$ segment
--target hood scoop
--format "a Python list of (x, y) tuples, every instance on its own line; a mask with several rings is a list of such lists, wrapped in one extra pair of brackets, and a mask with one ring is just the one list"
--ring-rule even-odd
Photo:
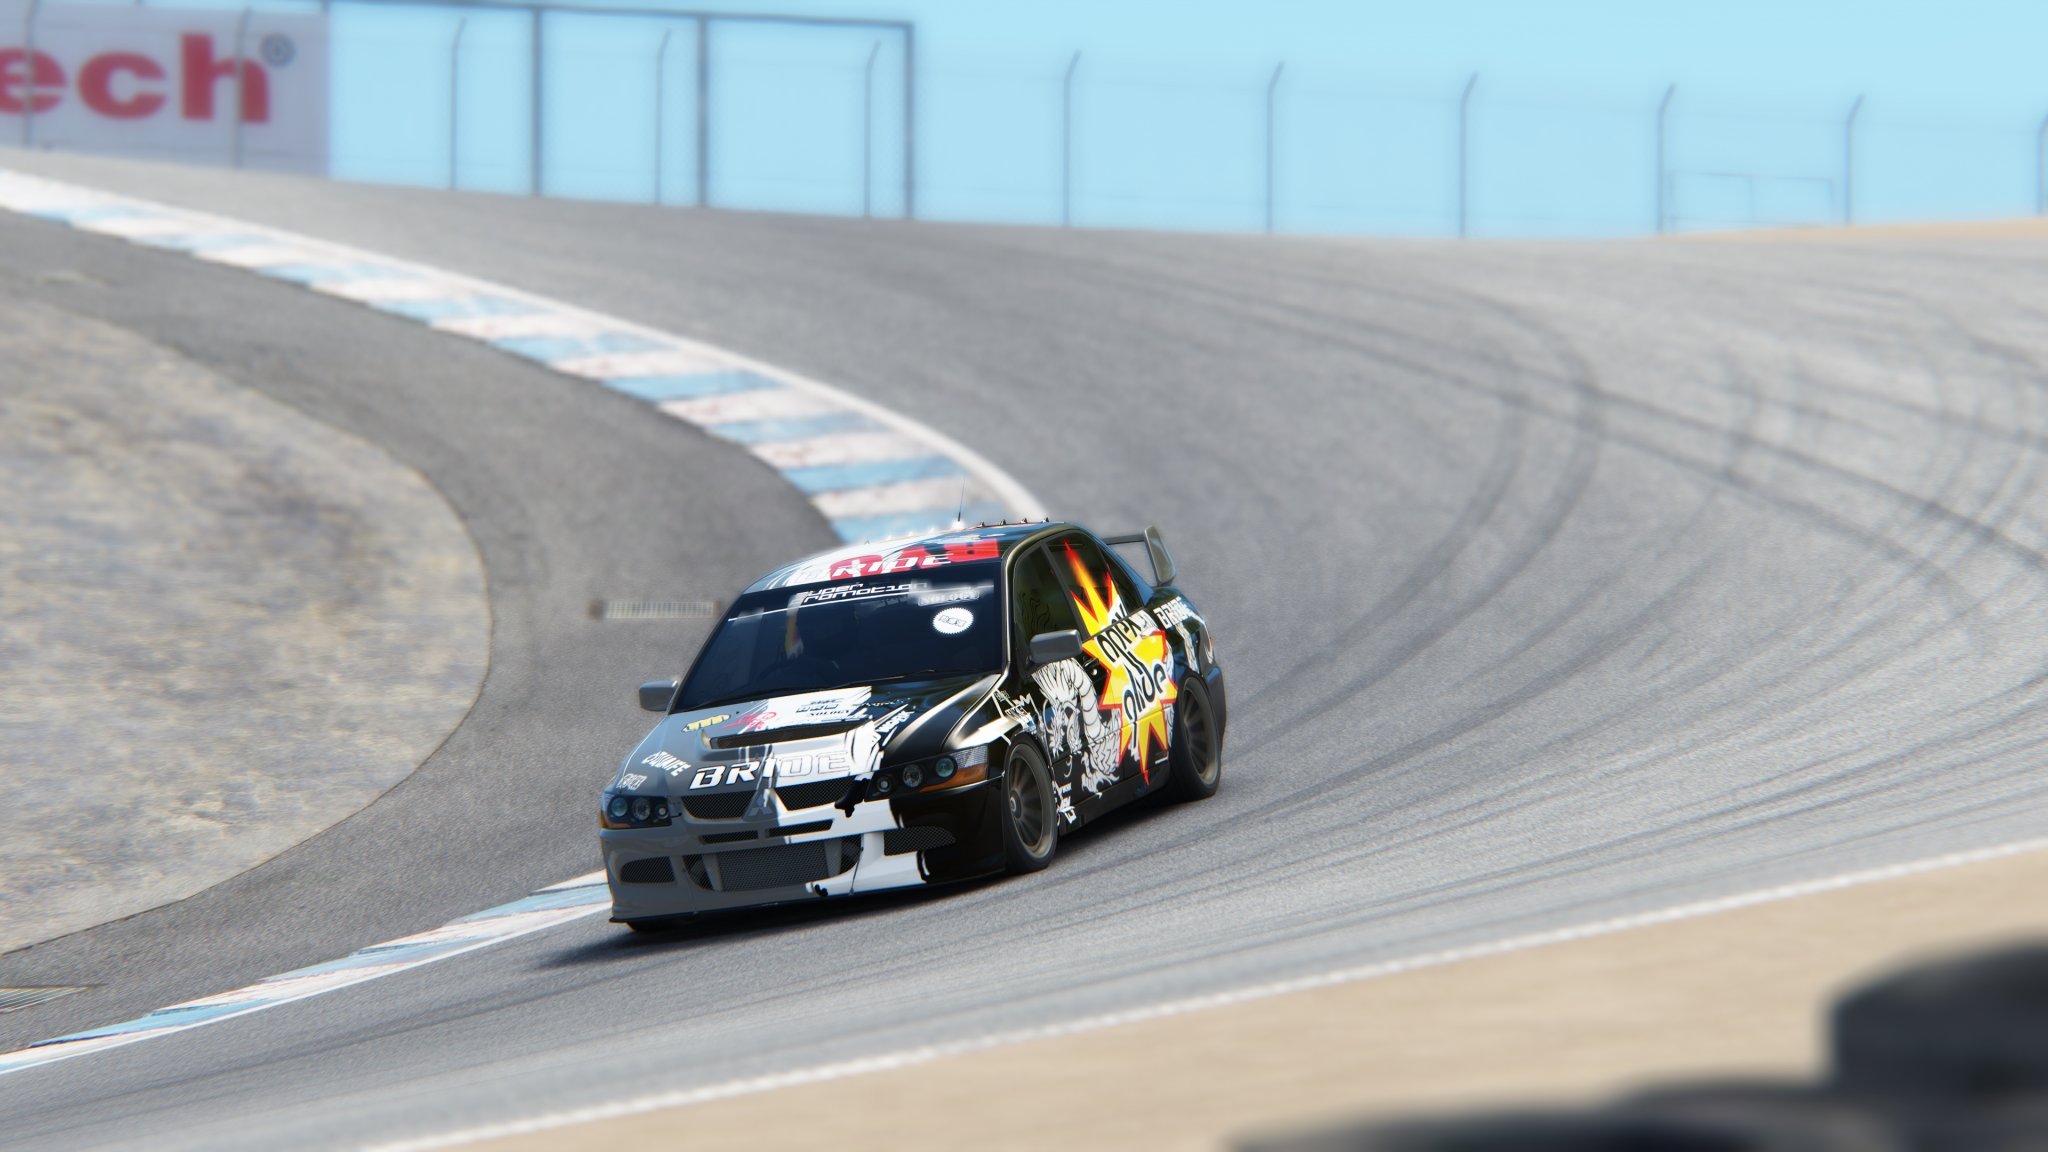
[(730, 735), (715, 736), (705, 739), (706, 747), (716, 750), (728, 750), (762, 746), (775, 743), (805, 740), (842, 734), (862, 727), (869, 722), (864, 718), (854, 718), (835, 722), (784, 727)]

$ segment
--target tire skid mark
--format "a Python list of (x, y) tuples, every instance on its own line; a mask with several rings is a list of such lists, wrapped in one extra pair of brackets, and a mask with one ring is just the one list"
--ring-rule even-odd
[[(712, 346), (481, 280), (286, 232), (0, 170), (0, 207), (123, 241), (187, 254), (199, 260), (242, 269), (428, 325), (454, 338), (481, 341), (503, 352), (652, 404), (663, 413), (754, 453), (799, 490), (843, 539), (853, 542), (941, 529), (958, 520), (1041, 519), (1045, 510), (1025, 488), (974, 450), (927, 425), (824, 384)], [(905, 438), (907, 454), (838, 469), (828, 476), (777, 460), (762, 446), (788, 440), (870, 434), (884, 429)], [(794, 416), (790, 430), (762, 435), (760, 412)], [(796, 425), (830, 423), (820, 435)]]

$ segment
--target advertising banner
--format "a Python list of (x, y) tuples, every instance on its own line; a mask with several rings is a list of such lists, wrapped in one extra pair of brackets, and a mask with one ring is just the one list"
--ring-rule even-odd
[(317, 174), (327, 172), (329, 99), (327, 22), (323, 15), (233, 10), (192, 10), (0, 0), (0, 144)]

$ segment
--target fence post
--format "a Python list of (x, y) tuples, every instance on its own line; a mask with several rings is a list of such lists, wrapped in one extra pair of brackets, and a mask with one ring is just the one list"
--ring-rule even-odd
[(1270, 78), (1266, 93), (1265, 186), (1265, 231), (1269, 234), (1274, 231), (1275, 215), (1275, 169), (1276, 135), (1275, 129), (1277, 89), (1284, 67), (1284, 61), (1277, 64)]
[(1458, 236), (1463, 238), (1469, 235), (1469, 106), (1479, 75), (1476, 71), (1471, 75), (1460, 96), (1458, 122)]
[(1072, 181), (1072, 98), (1074, 76), (1081, 58), (1081, 52), (1077, 49), (1073, 54), (1064, 75), (1062, 94), (1062, 105), (1061, 202), (1061, 222), (1063, 227), (1072, 227), (1071, 203)]
[(459, 18), (451, 41), (448, 125), (448, 161), (447, 188), (452, 191), (458, 187), (459, 136), (460, 50), (466, 27), (466, 18)]
[(2037, 215), (2048, 215), (2048, 116), (2044, 116), (2037, 133)]
[(1843, 147), (1843, 224), (1853, 224), (1854, 168), (1854, 132), (1857, 119), (1864, 102), (1864, 96), (1860, 93), (1850, 108), (1844, 124)]
[(1667, 89), (1658, 109), (1656, 131), (1656, 232), (1663, 235), (1669, 227), (1668, 195), (1669, 181), (1667, 161), (1667, 124), (1669, 110), (1677, 88), (1674, 82)]
[(23, 63), (22, 97), (23, 115), (20, 140), (23, 148), (33, 147), (34, 139), (33, 127), (36, 108), (37, 83), (35, 66), (36, 54), (35, 30), (42, 0), (30, 0), (24, 16), (23, 40), (25, 55)]
[(696, 181), (695, 204), (699, 207), (709, 207), (710, 167), (710, 63), (709, 40), (710, 30), (708, 18), (700, 16), (697, 20), (697, 50), (696, 73), (697, 98), (696, 151)]
[(654, 169), (654, 186), (653, 203), (658, 206), (664, 202), (665, 129), (666, 83), (665, 79), (666, 55), (673, 28), (664, 28), (657, 49), (655, 63), (654, 145), (653, 153)]
[(544, 9), (535, 6), (531, 13), (531, 50), (530, 73), (531, 109), (530, 138), (530, 194), (535, 196), (545, 195), (544, 184)]
[(902, 27), (904, 47), (903, 101), (904, 131), (903, 158), (903, 219), (915, 219), (915, 144), (916, 140), (915, 25), (906, 23)]
[(872, 218), (873, 102), (874, 68), (880, 49), (880, 41), (875, 41), (866, 63), (864, 75), (863, 130), (863, 179), (862, 190), (863, 218)]
[(244, 127), (247, 119), (246, 108), (249, 66), (246, 57), (246, 33), (253, 9), (245, 6), (237, 22), (235, 36), (235, 108), (232, 135), (232, 166), (236, 169), (242, 168), (244, 163)]

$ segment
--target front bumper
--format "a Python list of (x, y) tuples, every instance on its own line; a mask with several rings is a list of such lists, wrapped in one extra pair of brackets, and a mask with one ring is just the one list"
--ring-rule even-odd
[(999, 794), (991, 782), (983, 782), (953, 790), (858, 803), (850, 813), (832, 806), (788, 811), (771, 803), (772, 813), (754, 818), (703, 820), (687, 816), (677, 804), (675, 824), (666, 828), (601, 830), (600, 837), (616, 922), (746, 908), (911, 887), (994, 872), (1001, 864), (1000, 840), (990, 837), (997, 811), (990, 798)]

